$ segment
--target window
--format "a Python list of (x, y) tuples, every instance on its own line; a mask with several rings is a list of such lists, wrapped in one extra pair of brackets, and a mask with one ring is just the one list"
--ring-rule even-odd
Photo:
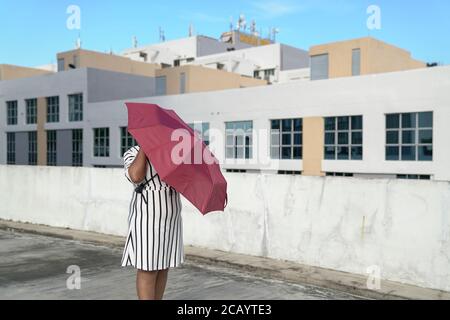
[(122, 127), (120, 128), (121, 132), (121, 146), (120, 153), (121, 151), (120, 157), (123, 157), (124, 153), (130, 148), (137, 145), (137, 142), (129, 132), (128, 133), (127, 127)]
[(69, 121), (73, 122), (76, 121), (83, 121), (83, 96), (81, 93), (79, 94), (68, 95), (69, 101)]
[(57, 134), (56, 130), (48, 130), (47, 133), (47, 165), (50, 166), (56, 166), (57, 164)]
[(303, 141), (302, 132), (302, 119), (298, 118), (298, 119), (271, 120), (271, 146), (270, 153), (272, 159), (302, 159), (302, 139)]
[(81, 129), (72, 129), (72, 166), (83, 166), (83, 130)]
[(405, 175), (397, 175), (397, 179), (415, 180), (431, 180), (431, 176), (429, 175), (414, 175), (409, 174)]
[(199, 136), (208, 147), (209, 143), (209, 123), (196, 122), (194, 123), (190, 123), (188, 124), (193, 130), (197, 132)]
[(13, 132), (8, 132), (7, 135), (7, 164), (15, 164), (15, 133)]
[(325, 54), (321, 55), (311, 56), (311, 80), (317, 80), (328, 79), (329, 77), (329, 56), (328, 54)]
[(259, 75), (259, 70), (255, 70), (253, 74), (253, 77), (257, 79), (261, 79), (261, 77)]
[(17, 125), (17, 116), (18, 112), (17, 107), (17, 101), (8, 101), (6, 102), (7, 108), (7, 124), (10, 125)]
[(422, 112), (420, 113), (386, 114), (386, 161), (433, 161), (433, 112)]
[(181, 73), (180, 76), (180, 93), (182, 94), (186, 92), (186, 75), (185, 73)]
[(352, 173), (344, 173), (332, 172), (328, 172), (327, 171), (326, 176), (341, 177), (352, 177), (355, 175)]
[(325, 160), (363, 160), (363, 116), (344, 116), (342, 117), (329, 117), (325, 118), (325, 140), (324, 142), (325, 148), (324, 152)]
[(166, 95), (166, 76), (158, 76), (160, 77), (156, 77), (156, 90), (155, 94), (158, 95)]
[(175, 61), (174, 59), (174, 67), (176, 67), (180, 66), (180, 59), (176, 59)]
[(269, 81), (271, 76), (274, 76), (275, 74), (275, 69), (266, 69), (268, 70), (264, 70), (264, 80)]
[(109, 128), (95, 128), (94, 131), (94, 157), (109, 157)]
[(29, 124), (36, 124), (37, 122), (37, 99), (33, 98), (34, 99), (27, 99), (25, 100), (26, 104), (26, 123)]
[(58, 72), (66, 70), (65, 69), (65, 62), (64, 58), (58, 58), (57, 63), (57, 68)]
[(47, 104), (47, 122), (51, 123), (54, 122), (59, 122), (59, 99), (58, 95), (53, 97), (48, 97), (46, 98)]
[(248, 159), (252, 158), (252, 121), (240, 121), (238, 122), (226, 122), (226, 158), (231, 159)]
[(36, 165), (37, 163), (37, 132), (35, 131), (30, 131), (32, 132), (28, 132), (28, 164), (31, 165)]
[(352, 76), (359, 76), (361, 71), (361, 50), (359, 49), (353, 49), (352, 52)]
[(279, 170), (277, 173), (280, 175), (302, 175), (302, 172), (300, 171), (295, 171), (283, 170)]

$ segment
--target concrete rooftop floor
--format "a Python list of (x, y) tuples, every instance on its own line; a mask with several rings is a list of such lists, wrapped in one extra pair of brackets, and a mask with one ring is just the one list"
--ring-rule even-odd
[[(136, 299), (135, 286), (135, 271), (132, 267), (124, 268), (120, 266), (122, 252), (120, 249), (39, 235), (0, 230), (0, 299)], [(179, 300), (190, 299), (197, 300), (208, 299), (212, 300), (219, 299), (231, 300), (236, 299), (329, 299), (337, 300), (346, 299), (361, 299), (359, 297), (338, 291), (306, 285), (301, 285), (261, 278), (255, 275), (246, 274), (234, 269), (209, 265), (201, 265), (188, 261), (183, 266), (170, 270), (165, 299), (175, 299)], [(78, 265), (81, 270), (81, 289), (68, 290), (65, 281), (71, 275), (65, 272), (70, 265)]]

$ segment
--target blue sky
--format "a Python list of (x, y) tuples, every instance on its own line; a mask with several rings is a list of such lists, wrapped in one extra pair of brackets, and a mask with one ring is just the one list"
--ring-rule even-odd
[[(56, 53), (72, 49), (80, 31), (83, 48), (105, 52), (111, 49), (116, 53), (130, 47), (132, 36), (136, 35), (140, 45), (159, 42), (158, 27), (163, 27), (167, 40), (188, 36), (189, 23), (193, 24), (197, 34), (219, 37), (222, 31), (228, 31), (231, 17), (236, 21), (240, 13), (244, 14), (248, 22), (255, 18), (258, 30), (262, 28), (263, 34), (267, 34), (269, 27), (276, 27), (280, 29), (277, 41), (305, 49), (312, 45), (370, 35), (411, 51), (414, 57), (426, 61), (434, 61), (450, 64), (450, 18), (450, 1), (446, 0), (255, 0), (244, 1), (230, 0), (186, 0), (180, 1), (126, 0), (0, 0), (0, 63), (5, 63), (32, 66), (55, 62)], [(378, 5), (381, 10), (381, 30), (367, 30), (366, 23), (368, 17), (366, 10), (369, 5)], [(81, 30), (67, 30), (66, 23), (69, 16), (66, 12), (68, 5), (78, 5), (81, 10)]]

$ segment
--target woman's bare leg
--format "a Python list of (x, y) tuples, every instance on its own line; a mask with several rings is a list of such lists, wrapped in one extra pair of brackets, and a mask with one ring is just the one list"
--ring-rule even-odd
[(136, 282), (137, 293), (139, 300), (155, 300), (156, 296), (156, 280), (158, 275), (158, 271), (146, 271), (137, 269), (137, 273)]
[(159, 270), (157, 275), (156, 282), (155, 293), (157, 301), (158, 300), (162, 300), (164, 295), (166, 285), (168, 276), (168, 273), (169, 269), (165, 269), (163, 270)]

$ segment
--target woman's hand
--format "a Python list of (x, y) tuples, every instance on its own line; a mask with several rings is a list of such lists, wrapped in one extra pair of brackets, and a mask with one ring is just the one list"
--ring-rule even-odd
[(146, 155), (142, 149), (140, 147), (138, 153), (132, 163), (128, 169), (128, 172), (130, 177), (133, 182), (133, 183), (137, 184), (143, 180), (146, 175), (147, 167)]

